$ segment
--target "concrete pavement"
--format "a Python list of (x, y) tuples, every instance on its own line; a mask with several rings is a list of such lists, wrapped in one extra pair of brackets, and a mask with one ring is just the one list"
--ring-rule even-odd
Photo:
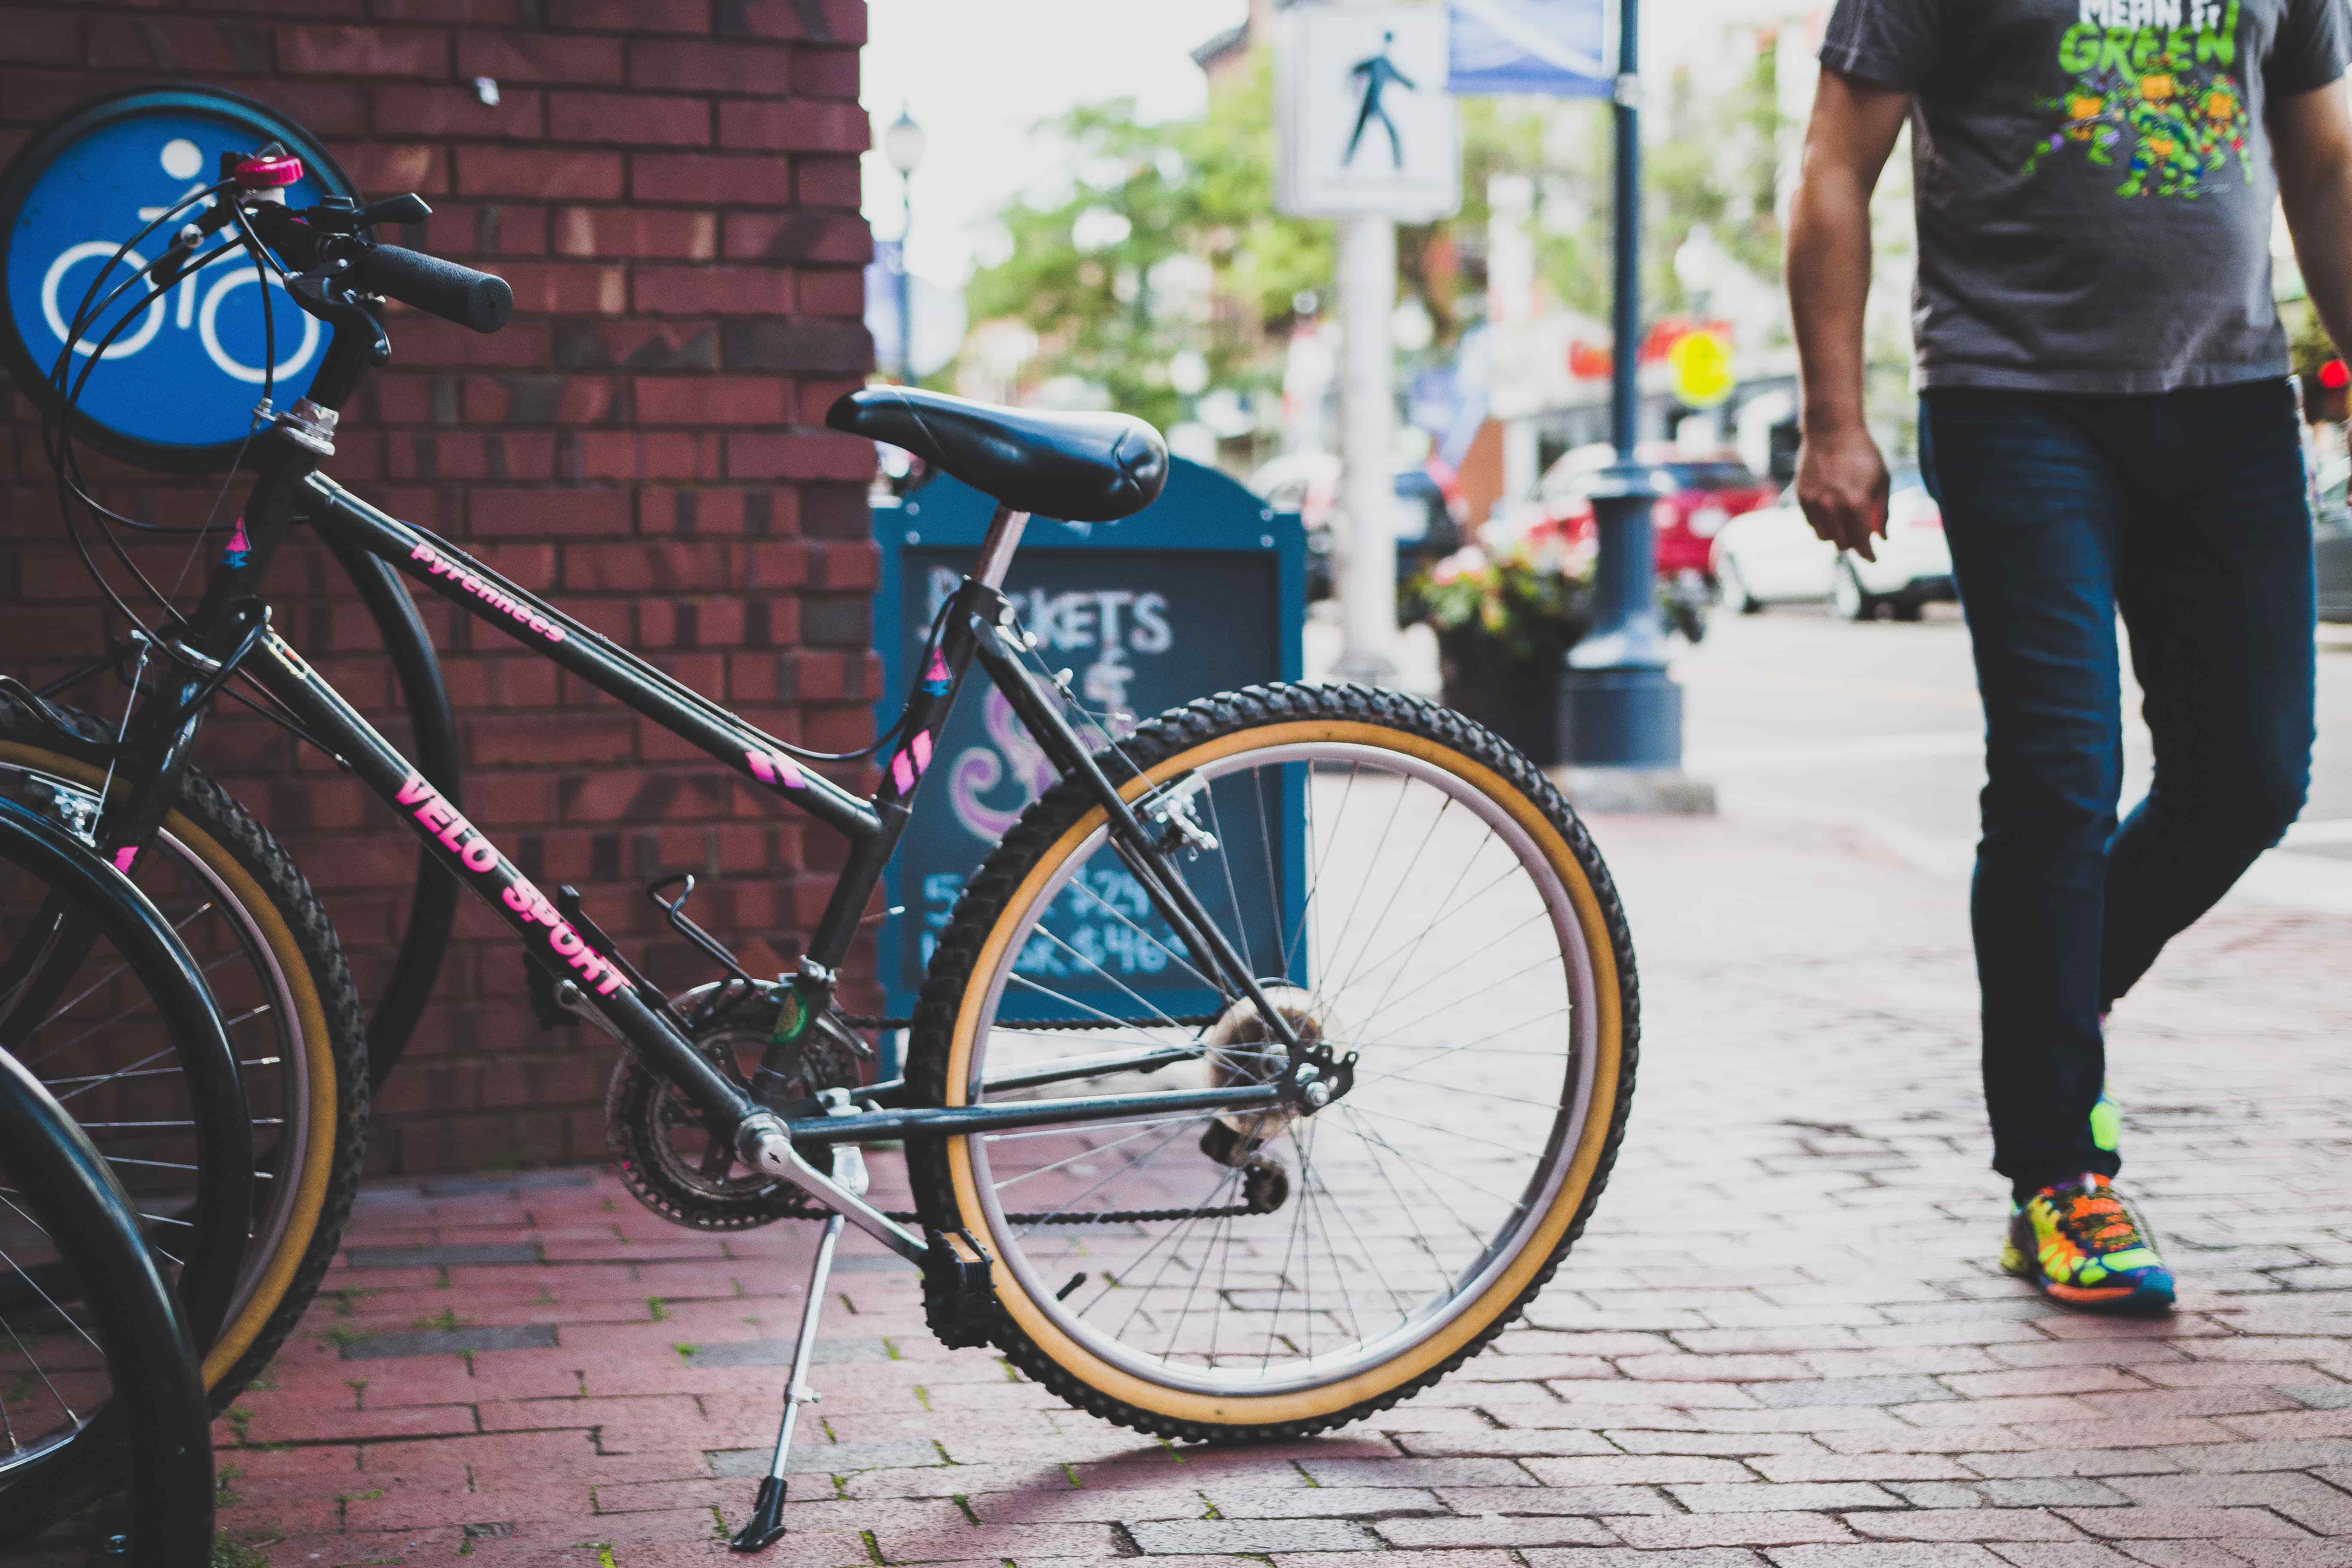
[[(1075, 1414), (984, 1352), (944, 1352), (924, 1332), (912, 1274), (852, 1236), (783, 1542), (768, 1557), (787, 1564), (1155, 1563), (1307, 1568), (1388, 1555), (1416, 1568), (2181, 1568), (2352, 1563), (2352, 1102), (2336, 1076), (2352, 1011), (2340, 979), (2352, 919), (2248, 904), (2222, 910), (2176, 946), (2116, 1019), (2114, 1088), (2126, 1109), (2127, 1169), (2183, 1274), (2182, 1311), (2164, 1323), (2110, 1322), (2056, 1311), (1992, 1268), (2002, 1203), (1977, 1100), (1971, 974), (1959, 881), (1891, 853), (1873, 832), (1747, 815), (1718, 818), (1596, 821), (1633, 921), (1647, 1015), (1641, 1081), (1624, 1157), (1590, 1234), (1520, 1327), (1437, 1389), (1339, 1436), (1276, 1448), (1179, 1448)], [(329, 1289), (270, 1375), (220, 1426), (228, 1528), (278, 1564), (717, 1563), (748, 1501), (783, 1374), (756, 1344), (790, 1334), (811, 1226), (703, 1237), (655, 1221), (603, 1173), (559, 1172), (371, 1190)], [(885, 1196), (899, 1184), (888, 1155), (875, 1161)]]
[[(1777, 606), (1758, 616), (1717, 616), (1705, 643), (1680, 650), (1675, 669), (1686, 692), (1688, 771), (1716, 784), (1726, 811), (1739, 816), (1834, 821), (1866, 831), (1889, 848), (1930, 870), (1964, 874), (1972, 858), (1982, 766), (1982, 721), (1963, 626), (1955, 606), (1935, 605), (1921, 623), (1844, 624), (1815, 607)], [(2284, 843), (2256, 867), (2234, 897), (2239, 902), (2352, 914), (2352, 626), (2324, 626), (2318, 669), (2319, 733), (2310, 804)], [(2126, 808), (2146, 792), (2152, 753), (2126, 660)]]

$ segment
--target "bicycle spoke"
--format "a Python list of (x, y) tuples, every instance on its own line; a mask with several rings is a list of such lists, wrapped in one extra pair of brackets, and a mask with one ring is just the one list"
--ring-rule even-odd
[[(55, 1008), (36, 1026), (36, 1032), (70, 1011), (81, 1002), (129, 970), (130, 964), (126, 962), (118, 963), (104, 975), (72, 999)], [(208, 900), (179, 921), (172, 922), (174, 931), (184, 931), (187, 925), (215, 906)]]
[[(0, 1249), (0, 1260), (15, 1270), (53, 1312), (68, 1324), (93, 1349), (104, 1354), (103, 1347), (94, 1339), (43, 1289), (38, 1281), (4, 1249)], [(0, 1196), (0, 1202), (20, 1216), (37, 1232), (42, 1231), (38, 1222), (11, 1200)]]
[[(29, 1068), (37, 1068), (40, 1064), (53, 1058), (73, 1046), (110, 1026), (152, 1003), (149, 998), (92, 1026), (67, 1040), (41, 1057), (25, 1064)], [(232, 953), (198, 967), (201, 974), (208, 974), (242, 955), (238, 953)]]
[[(1186, 956), (1111, 904), (1081, 878), (1074, 879), (1071, 885), (1086, 894), (1115, 919), (1163, 952), (1204, 985), (1213, 991), (1217, 989), (1215, 984), (1195, 967)], [(1053, 936), (1041, 922), (1038, 930)], [(1097, 963), (1096, 970), (1110, 976)]]

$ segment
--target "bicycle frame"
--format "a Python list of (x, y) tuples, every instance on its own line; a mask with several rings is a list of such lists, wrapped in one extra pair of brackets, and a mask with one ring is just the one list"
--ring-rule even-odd
[[(602, 1023), (683, 1091), (712, 1131), (762, 1169), (791, 1181), (909, 1258), (921, 1258), (928, 1245), (801, 1157), (797, 1146), (1113, 1120), (1145, 1111), (1262, 1110), (1295, 1100), (1310, 1052), (1130, 806), (1142, 781), (1124, 791), (1104, 774), (1056, 705), (1036, 689), (1001, 633), (1013, 624), (1002, 585), (1027, 515), (1000, 509), (974, 571), (953, 595), (925, 660), (925, 675), (872, 797), (860, 797), (793, 758), (784, 745), (426, 531), (373, 508), (317, 471), (310, 442), (269, 439), (240, 531), (214, 570), (182, 647), (195, 675), (143, 700), (125, 736), (122, 774), (132, 787), (107, 806), (99, 837), (126, 869), (154, 832), (200, 724), (205, 700), (233, 667), (257, 683), (402, 819), (442, 869), (493, 906), (541, 971), (572, 983)], [(979, 661), (1063, 776), (1079, 781), (1107, 812), (1116, 851), (1225, 999), (1248, 998), (1290, 1055), (1288, 1068), (1273, 1081), (1203, 1090), (1128, 1094), (964, 1107), (886, 1108), (888, 1094), (863, 1090), (864, 1110), (785, 1121), (696, 1051), (680, 1019), (578, 909), (553, 901), (272, 629), (258, 590), (271, 557), (297, 521), (307, 521), (340, 555), (362, 551), (485, 621), (843, 835), (850, 856), (806, 944), (798, 979), (819, 1018), (829, 1010), (833, 987), (972, 662)], [(345, 345), (381, 333), (368, 316), (364, 332), (340, 331), (311, 398), (330, 409), (355, 384), (359, 365)], [(1133, 1066), (1171, 1059), (1163, 1047), (1136, 1052)], [(1094, 1072), (1132, 1064), (1107, 1058)]]

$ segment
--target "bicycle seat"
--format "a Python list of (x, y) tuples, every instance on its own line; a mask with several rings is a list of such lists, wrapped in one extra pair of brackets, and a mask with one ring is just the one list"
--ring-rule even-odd
[(990, 405), (900, 385), (876, 385), (842, 395), (825, 415), (828, 426), (899, 447), (1014, 510), (1068, 521), (1110, 521), (1133, 514), (1158, 498), (1168, 475), (1168, 453), (1160, 434), (1137, 417), (1109, 413), (1044, 413)]

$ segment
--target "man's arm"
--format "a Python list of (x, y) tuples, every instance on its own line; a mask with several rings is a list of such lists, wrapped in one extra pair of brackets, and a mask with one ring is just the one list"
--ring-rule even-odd
[(1871, 275), (1870, 196), (1908, 111), (1910, 97), (1822, 69), (1806, 136), (1800, 183), (1792, 202), (1786, 268), (1802, 381), (1801, 445), (1796, 485), (1800, 506), (1821, 538), (1874, 560), (1871, 536), (1885, 531), (1888, 470), (1863, 420), (1864, 316)]
[(2273, 107), (2271, 130), (2281, 198), (2307, 291), (2338, 351), (2352, 343), (2352, 106), (2343, 80), (2279, 100)]

